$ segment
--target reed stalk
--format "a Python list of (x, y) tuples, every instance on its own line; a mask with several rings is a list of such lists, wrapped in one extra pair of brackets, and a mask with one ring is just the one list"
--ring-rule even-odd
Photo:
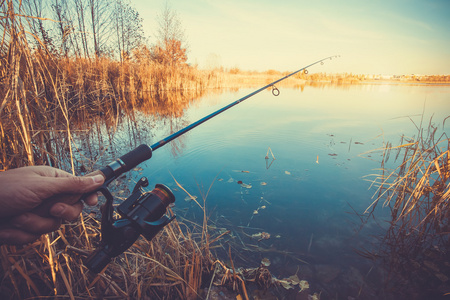
[[(399, 284), (401, 277), (415, 283), (411, 290), (429, 291), (427, 297), (433, 294), (442, 295), (444, 290), (450, 291), (449, 279), (450, 263), (447, 252), (450, 246), (450, 141), (444, 130), (439, 130), (439, 126), (434, 124), (431, 119), (425, 128), (416, 125), (417, 133), (415, 137), (410, 138), (403, 136), (399, 146), (392, 146), (389, 142), (384, 149), (380, 175), (376, 175), (372, 183), (377, 189), (375, 200), (366, 212), (370, 218), (376, 216), (375, 212), (379, 206), (386, 207), (390, 210), (390, 218), (386, 234), (381, 238), (376, 250), (366, 252), (365, 256), (375, 259), (381, 258), (386, 264), (391, 275), (392, 285)], [(393, 151), (395, 155), (395, 162), (388, 163)], [(442, 123), (442, 128), (445, 128), (445, 119)], [(394, 164), (395, 168), (388, 168)]]

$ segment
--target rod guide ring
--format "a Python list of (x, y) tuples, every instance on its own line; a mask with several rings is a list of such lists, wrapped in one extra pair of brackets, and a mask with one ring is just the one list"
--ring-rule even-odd
[(277, 88), (273, 85), (272, 86), (272, 93), (274, 96), (278, 96), (280, 93), (279, 89)]

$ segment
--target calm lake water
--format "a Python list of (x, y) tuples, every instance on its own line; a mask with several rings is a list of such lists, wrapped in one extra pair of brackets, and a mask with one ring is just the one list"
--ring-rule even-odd
[[(307, 86), (303, 89), (281, 88), (277, 98), (268, 89), (203, 124), (175, 141), (155, 151), (149, 161), (139, 165), (143, 170), (131, 172), (130, 176), (135, 180), (146, 175), (151, 185), (162, 183), (172, 188), (176, 197), (176, 209), (179, 219), (201, 223), (202, 212), (175, 183), (172, 176), (202, 203), (202, 194), (207, 194), (206, 205), (211, 224), (231, 231), (232, 237), (227, 238), (223, 248), (217, 248), (217, 255), (224, 255), (231, 244), (236, 265), (257, 267), (263, 258), (269, 258), (271, 262), (269, 269), (276, 277), (287, 277), (297, 273), (300, 278), (309, 280), (313, 291), (323, 291), (323, 295), (340, 295), (339, 299), (357, 295), (362, 285), (368, 299), (378, 292), (376, 286), (383, 276), (370, 269), (372, 264), (354, 253), (354, 248), (370, 247), (371, 234), (382, 232), (380, 226), (371, 221), (358, 235), (359, 219), (355, 212), (362, 213), (372, 203), (375, 190), (365, 176), (376, 173), (380, 165), (381, 151), (369, 152), (389, 142), (398, 145), (402, 134), (411, 137), (416, 135), (422, 118), (426, 128), (432, 115), (433, 121), (442, 131), (442, 122), (450, 113), (450, 86), (436, 86), (380, 83), (369, 85), (311, 87)], [(139, 143), (152, 144), (172, 133), (233, 101), (245, 96), (256, 89), (241, 89), (237, 91), (205, 96), (192, 102), (179, 119), (168, 119), (137, 112), (134, 121), (122, 122), (112, 141), (120, 156)], [(140, 141), (133, 144), (130, 134), (130, 126), (140, 133)], [(270, 233), (270, 239), (258, 241), (250, 236), (263, 232)], [(380, 219), (389, 214), (388, 210), (379, 212)]]

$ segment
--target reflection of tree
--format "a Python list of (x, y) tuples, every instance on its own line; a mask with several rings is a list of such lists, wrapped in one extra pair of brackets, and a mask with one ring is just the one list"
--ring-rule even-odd
[[(198, 93), (192, 89), (188, 91), (175, 91), (157, 94), (145, 93), (140, 101), (134, 105), (122, 105), (116, 115), (105, 115), (92, 118), (89, 124), (80, 120), (80, 122), (74, 122), (73, 127), (77, 131), (74, 135), (74, 142), (76, 150), (74, 159), (75, 169), (80, 173), (101, 167), (143, 143), (151, 144), (158, 141), (153, 137), (157, 136), (160, 140), (180, 130), (190, 124), (185, 117), (184, 112), (196, 99), (200, 99), (203, 93)], [(181, 136), (170, 142), (170, 149), (173, 156), (181, 155), (185, 146), (185, 136)]]
[[(189, 125), (187, 121), (183, 119), (183, 116), (179, 117), (168, 117), (169, 128), (169, 132), (168, 135), (174, 134), (176, 132)], [(176, 139), (171, 142), (170, 141), (171, 152), (174, 157), (181, 155), (185, 146), (185, 141), (186, 137), (187, 136), (183, 135)]]
[[(192, 102), (190, 99), (196, 99), (200, 98), (200, 95), (191, 91), (176, 91), (167, 93), (152, 95), (149, 93), (145, 96), (153, 98), (153, 101), (145, 101), (144, 99), (142, 106), (137, 108), (144, 114), (155, 116), (164, 128), (165, 136), (168, 136), (178, 131), (188, 125), (188, 122), (182, 118), (184, 118), (184, 112)], [(184, 142), (185, 137), (181, 136), (170, 143), (171, 151), (174, 156), (177, 156), (181, 154), (184, 147)], [(157, 103), (157, 105), (152, 104), (148, 105), (150, 103)]]

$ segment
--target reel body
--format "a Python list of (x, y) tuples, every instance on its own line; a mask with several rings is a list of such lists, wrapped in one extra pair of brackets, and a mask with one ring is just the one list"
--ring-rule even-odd
[(106, 200), (102, 210), (101, 230), (102, 234), (102, 239), (100, 247), (91, 254), (87, 259), (85, 263), (89, 270), (95, 273), (99, 272), (105, 268), (113, 258), (121, 254), (131, 246), (142, 234), (149, 241), (161, 230), (175, 218), (175, 215), (169, 216), (165, 214), (167, 208), (170, 204), (175, 202), (175, 197), (169, 188), (162, 184), (156, 184), (155, 188), (150, 192), (143, 191), (142, 187), (148, 186), (148, 182), (147, 178), (143, 177), (138, 182), (134, 188), (132, 194), (122, 203), (117, 208), (117, 213), (122, 217), (118, 219), (114, 219), (113, 196), (105, 186), (99, 190), (105, 196)]

